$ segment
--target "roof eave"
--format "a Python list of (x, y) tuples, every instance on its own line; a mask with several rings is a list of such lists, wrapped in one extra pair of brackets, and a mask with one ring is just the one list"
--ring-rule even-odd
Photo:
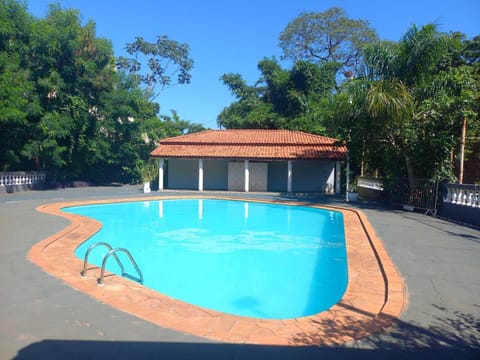
[(345, 154), (340, 154), (336, 155), (332, 154), (324, 156), (314, 157), (266, 157), (244, 156), (230, 156), (192, 155), (183, 155), (161, 154), (150, 154), (153, 158), (176, 159), (194, 159), (201, 160), (199, 159), (208, 160), (241, 160), (264, 161), (277, 161), (300, 160), (342, 160), (346, 159), (347, 155)]

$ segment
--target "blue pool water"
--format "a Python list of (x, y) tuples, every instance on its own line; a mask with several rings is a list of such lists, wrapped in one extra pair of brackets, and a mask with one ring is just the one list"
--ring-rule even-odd
[[(172, 199), (168, 200), (93, 205), (65, 208), (66, 212), (84, 215), (99, 220), (103, 225), (103, 229), (78, 247), (75, 253), (82, 261), (87, 248), (93, 243), (102, 241), (110, 243), (114, 247), (123, 247), (131, 252), (143, 274), (145, 285), (169, 296), (199, 306), (236, 315), (259, 318), (282, 319), (301, 317), (318, 313), (329, 308), (340, 300), (346, 288), (348, 279), (343, 217), (339, 212), (307, 207), (213, 199)], [(88, 262), (100, 266), (107, 249), (99, 246), (91, 252)], [(120, 274), (117, 263), (110, 257), (107, 263), (107, 270)], [(128, 267), (129, 261), (118, 253), (128, 273), (136, 275), (135, 269)], [(105, 281), (108, 287), (108, 277)]]

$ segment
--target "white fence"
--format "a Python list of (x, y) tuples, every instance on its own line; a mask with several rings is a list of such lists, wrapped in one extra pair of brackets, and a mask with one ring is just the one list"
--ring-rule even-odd
[(475, 208), (480, 208), (480, 186), (470, 185), (450, 184), (446, 184), (446, 193), (443, 199), (443, 203), (450, 203), (458, 205), (467, 206)]
[(393, 205), (400, 206), (411, 211), (418, 210), (422, 211), (426, 214), (436, 215), (480, 228), (480, 185), (468, 185), (449, 183), (445, 184), (441, 184), (437, 181), (425, 180), (416, 179), (415, 186), (412, 190), (407, 179), (397, 179), (387, 186), (388, 190), (385, 190), (383, 180), (377, 178), (359, 177), (357, 183), (357, 189), (359, 197), (368, 200), (382, 199), (381, 195)]
[(40, 189), (44, 187), (46, 176), (46, 172), (22, 172), (0, 172), (0, 193), (5, 192), (10, 192), (23, 191), (35, 189)]
[(440, 215), (453, 220), (480, 228), (480, 185), (470, 185), (452, 184), (450, 183), (445, 185), (444, 195)]

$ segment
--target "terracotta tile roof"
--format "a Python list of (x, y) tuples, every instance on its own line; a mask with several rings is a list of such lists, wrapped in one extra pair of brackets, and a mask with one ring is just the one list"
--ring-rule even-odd
[(215, 159), (253, 159), (264, 160), (309, 159), (342, 159), (346, 157), (347, 149), (345, 145), (339, 144), (338, 140), (322, 136), (310, 134), (298, 131), (280, 130), (209, 130), (201, 132), (175, 137), (162, 139), (156, 149), (151, 152), (151, 156), (155, 157), (170, 158)]

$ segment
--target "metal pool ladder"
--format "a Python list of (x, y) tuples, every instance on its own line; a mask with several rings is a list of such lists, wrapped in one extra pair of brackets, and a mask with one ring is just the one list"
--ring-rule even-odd
[(84, 278), (87, 271), (88, 257), (91, 251), (98, 246), (104, 246), (109, 249), (108, 253), (104, 257), (102, 263), (100, 276), (97, 280), (99, 287), (104, 285), (103, 281), (106, 263), (109, 257), (113, 255), (122, 272), (121, 275), (131, 278), (134, 278), (126, 272), (124, 267), (116, 253), (121, 252), (125, 253), (128, 257), (131, 263), (135, 269), (139, 277), (135, 280), (142, 284), (143, 284), (143, 275), (131, 254), (127, 249), (123, 248), (114, 248), (109, 244), (105, 242), (96, 242), (89, 247), (85, 253), (83, 269), (80, 274)]

